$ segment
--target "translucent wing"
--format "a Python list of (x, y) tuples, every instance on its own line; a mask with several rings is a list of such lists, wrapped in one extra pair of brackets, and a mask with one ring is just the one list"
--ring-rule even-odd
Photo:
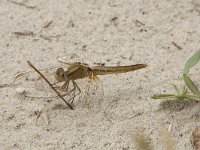
[[(24, 94), (26, 97), (39, 98), (43, 97), (41, 98), (55, 97), (56, 95), (48, 85), (45, 80), (41, 77), (34, 71), (29, 71), (25, 72), (21, 72), (16, 75), (14, 80), (14, 84), (16, 85), (15, 89), (23, 88), (25, 92), (24, 93)], [(55, 87), (59, 87), (61, 83), (57, 83), (54, 76), (54, 73), (57, 67), (56, 65), (56, 67), (52, 67), (48, 68), (40, 69), (39, 70)]]
[(103, 89), (103, 84), (101, 80), (96, 77), (92, 79), (91, 78), (87, 78), (86, 77), (84, 86), (83, 91), (81, 97), (81, 102), (82, 100), (83, 107), (92, 108), (96, 109), (94, 110), (99, 110), (101, 107), (103, 99), (104, 94)]
[(73, 66), (73, 67), (82, 65), (83, 66), (88, 66), (88, 64), (80, 62), (81, 61), (77, 61), (69, 62), (69, 59), (67, 59), (64, 57), (62, 58), (58, 58), (58, 60), (59, 62), (64, 64), (68, 66), (69, 67)]

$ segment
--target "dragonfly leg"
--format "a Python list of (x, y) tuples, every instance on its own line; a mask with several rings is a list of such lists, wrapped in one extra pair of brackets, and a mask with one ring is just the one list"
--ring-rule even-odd
[[(73, 88), (73, 89), (68, 92), (69, 83), (69, 81), (66, 81), (60, 88), (58, 85), (59, 90), (63, 92), (67, 92), (68, 93), (61, 94), (63, 97), (67, 95), (70, 95), (73, 91), (73, 95), (72, 98), (69, 99), (69, 102), (71, 99), (71, 105), (73, 102), (75, 97), (81, 93), (81, 91), (77, 84), (74, 80), (72, 80)], [(78, 89), (78, 93), (76, 95), (76, 89)]]
[[(81, 91), (77, 84), (73, 79), (72, 82), (74, 87), (72, 91), (71, 92), (73, 91), (73, 97), (69, 100), (71, 100), (71, 105), (73, 102), (75, 97), (79, 95), (81, 92)], [(76, 94), (75, 95), (75, 90), (78, 89), (78, 93)]]
[(59, 81), (55, 82), (51, 85), (53, 86), (57, 84), (58, 83), (62, 82), (63, 81)]
[[(55, 86), (56, 83), (60, 83), (59, 82), (53, 83), (54, 86), (53, 87), (57, 90), (61, 92), (67, 92), (68, 91), (69, 81), (66, 81), (61, 87), (59, 86)], [(64, 96), (69, 95), (69, 93), (65, 93), (60, 95), (63, 97), (66, 97)], [(55, 96), (58, 97), (58, 96), (59, 95)]]
[[(75, 89), (75, 87), (67, 93), (63, 94), (62, 96), (70, 95)], [(68, 84), (67, 84), (65, 89), (61, 91), (67, 92), (68, 91), (69, 81)]]
[[(68, 93), (62, 94), (63, 97), (67, 95), (70, 95), (73, 91), (73, 97), (69, 99), (69, 101), (72, 100), (72, 104), (74, 99), (77, 95), (81, 94), (80, 93), (80, 89), (77, 84), (73, 81), (72, 80), (73, 85), (73, 89), (68, 92), (69, 80), (67, 83), (66, 81), (62, 87), (66, 86), (65, 87), (65, 89), (64, 87), (62, 91), (66, 92)], [(75, 93), (76, 87), (79, 91), (79, 93), (77, 94), (75, 94), (76, 92)]]
[[(54, 88), (55, 88), (60, 91), (63, 92), (67, 92), (68, 91), (69, 81), (68, 80), (66, 81), (65, 82), (61, 87), (59, 86), (55, 86), (55, 85), (54, 83)], [(59, 83), (58, 81), (57, 83)]]
[(69, 83), (68, 79), (61, 87), (62, 90), (67, 92), (69, 84)]
[(61, 87), (57, 85), (59, 83), (64, 81), (56, 81), (58, 82), (54, 82), (52, 85), (54, 88), (60, 91), (62, 90), (62, 87)]

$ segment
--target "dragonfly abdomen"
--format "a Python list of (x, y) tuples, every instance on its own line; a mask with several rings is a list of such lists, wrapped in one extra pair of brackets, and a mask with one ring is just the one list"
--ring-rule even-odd
[(147, 65), (145, 64), (135, 64), (137, 65), (123, 66), (96, 66), (92, 68), (93, 72), (97, 75), (102, 75), (113, 74), (124, 73), (128, 72), (133, 71), (147, 67)]

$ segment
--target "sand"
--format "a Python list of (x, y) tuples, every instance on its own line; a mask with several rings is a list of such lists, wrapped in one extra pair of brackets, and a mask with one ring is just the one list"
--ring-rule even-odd
[[(138, 148), (134, 139), (135, 133), (143, 131), (148, 136), (150, 141), (156, 150), (164, 149), (162, 131), (168, 131), (177, 150), (192, 150), (191, 138), (192, 132), (199, 124), (199, 103), (191, 100), (171, 100), (167, 101), (150, 99), (152, 95), (158, 93), (168, 93), (173, 92), (172, 83), (181, 87), (185, 84), (181, 79), (183, 67), (186, 61), (200, 46), (200, 32), (199, 28), (200, 22), (200, 2), (196, 0), (176, 0), (172, 1), (158, 0), (149, 1), (145, 0), (107, 0), (103, 1), (83, 0), (58, 0), (0, 0), (0, 7), (0, 96), (0, 149), (44, 149), (105, 150), (133, 150)], [(82, 107), (83, 99), (75, 100), (75, 110), (70, 110), (60, 99), (52, 98), (50, 103), (44, 99), (22, 98), (16, 94), (14, 87), (10, 85), (18, 71), (27, 71), (32, 69), (27, 65), (26, 60), (30, 60), (37, 68), (42, 68), (59, 65), (57, 59), (64, 56), (69, 62), (80, 61), (93, 65), (93, 63), (105, 63), (105, 65), (129, 65), (141, 63), (149, 64), (147, 68), (125, 74), (100, 76), (103, 86), (104, 93), (101, 97), (101, 107), (96, 106), (90, 109)], [(55, 105), (49, 109), (48, 115), (50, 121), (47, 125), (47, 117), (42, 117), (36, 122), (36, 113), (52, 103)], [(192, 73), (194, 80), (199, 82), (199, 70), (197, 66)], [(30, 87), (24, 82), (24, 91)]]

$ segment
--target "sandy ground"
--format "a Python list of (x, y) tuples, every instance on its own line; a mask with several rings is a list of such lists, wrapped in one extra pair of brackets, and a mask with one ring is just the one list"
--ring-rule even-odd
[[(58, 0), (0, 0), (0, 7), (0, 85), (0, 149), (66, 149), (89, 150), (99, 149), (131, 150), (137, 148), (134, 140), (134, 133), (143, 130), (150, 139), (156, 150), (163, 149), (161, 131), (169, 130), (175, 146), (177, 150), (192, 150), (191, 133), (199, 124), (198, 114), (200, 106), (198, 102), (190, 101), (164, 101), (154, 100), (150, 98), (153, 94), (173, 91), (171, 84), (175, 83), (183, 87), (183, 81), (179, 80), (185, 62), (200, 46), (200, 1), (196, 0), (150, 0), (107, 0), (103, 1), (91, 0)], [(100, 110), (96, 111), (96, 107), (88, 109), (79, 105), (84, 102), (80, 99), (75, 102), (75, 110), (71, 110), (59, 99), (52, 99), (56, 106), (49, 110), (50, 125), (45, 123), (45, 119), (39, 118), (36, 125), (36, 112), (41, 110), (49, 103), (44, 99), (25, 98), (21, 99), (17, 96), (13, 87), (4, 85), (12, 82), (15, 74), (20, 71), (26, 71), (32, 69), (27, 65), (26, 60), (30, 60), (36, 67), (43, 68), (58, 65), (57, 58), (66, 57), (70, 62), (79, 61), (91, 64), (96, 63), (105, 63), (105, 65), (127, 65), (141, 63), (147, 63), (149, 67), (138, 71), (117, 75), (101, 76), (104, 92), (102, 96), (102, 105)], [(200, 81), (197, 77), (199, 68), (192, 71), (196, 82)], [(26, 35), (16, 35), (15, 32), (23, 32), (26, 31)], [(30, 87), (24, 86), (25, 90)]]

